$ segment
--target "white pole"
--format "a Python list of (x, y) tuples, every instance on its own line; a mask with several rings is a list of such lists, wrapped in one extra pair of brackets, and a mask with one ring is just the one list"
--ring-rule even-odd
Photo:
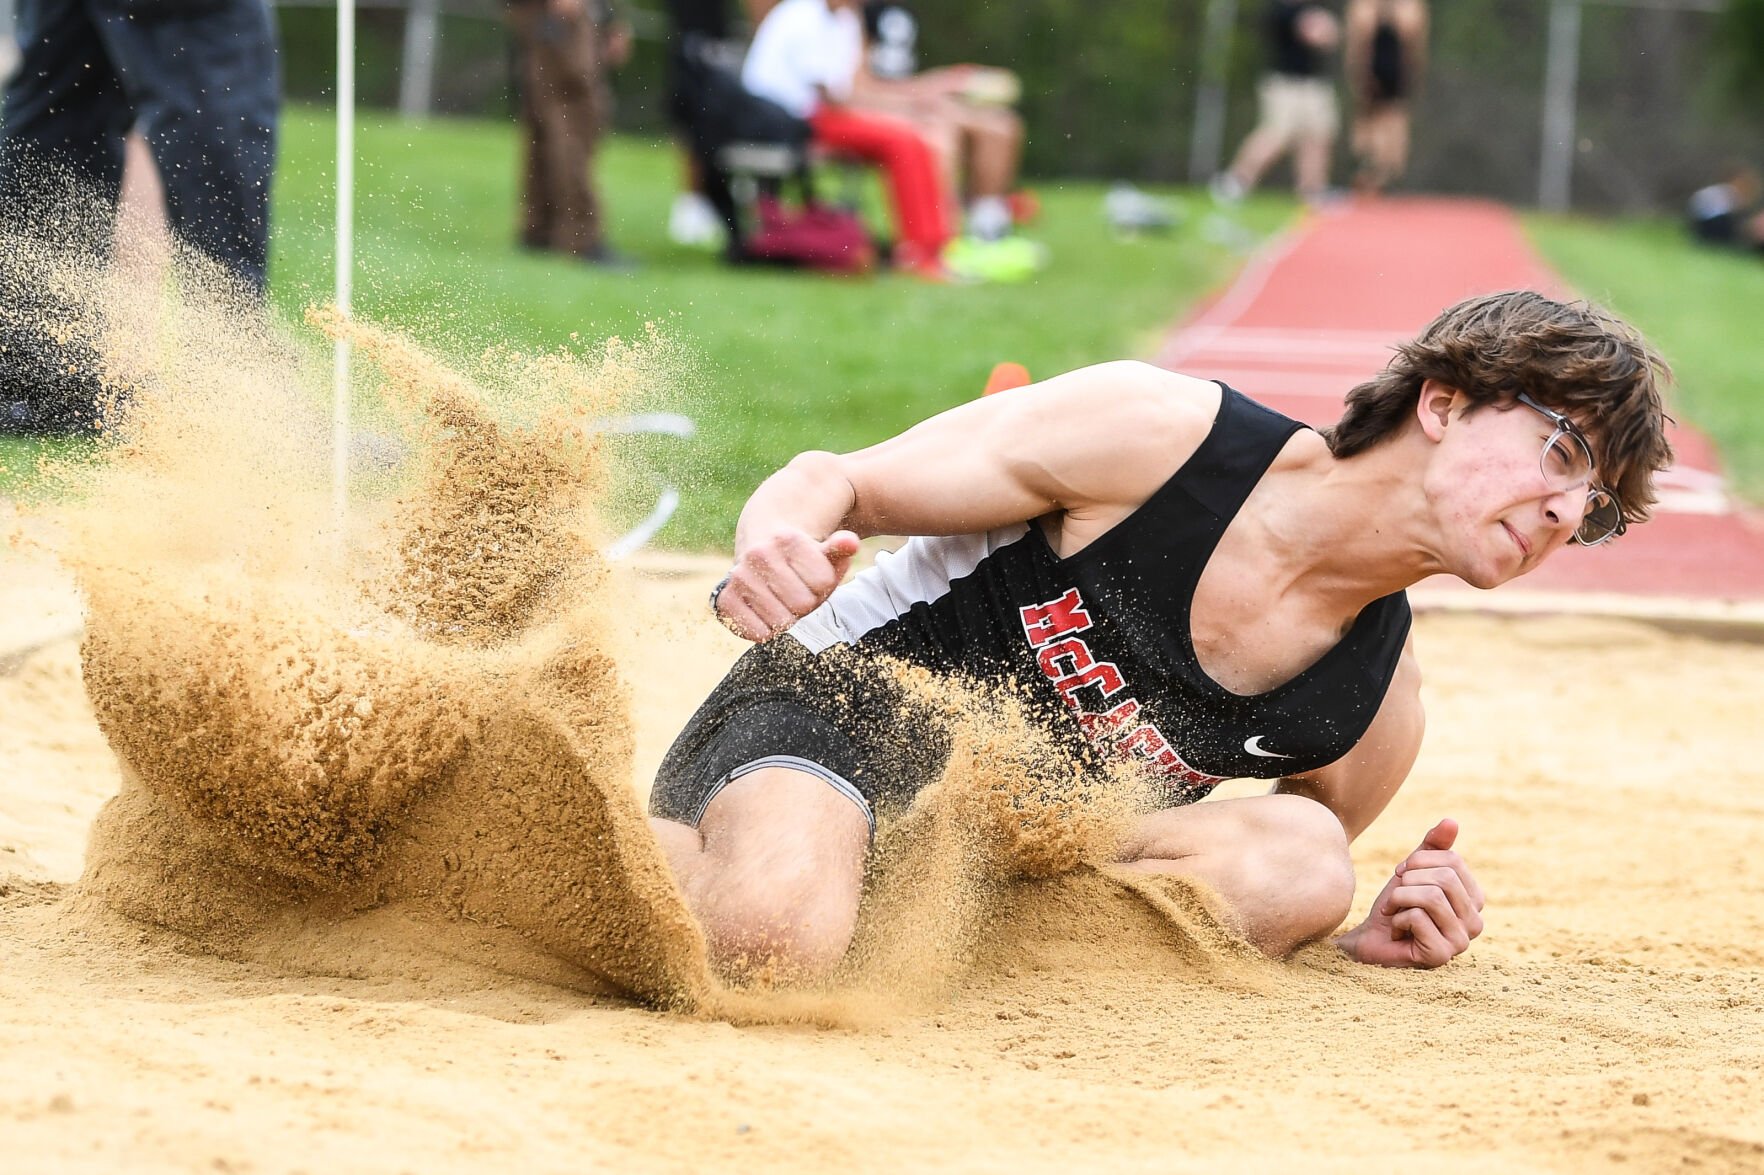
[(408, 120), (426, 118), (429, 114), (432, 103), (440, 29), (439, 12), (440, 0), (411, 0), (405, 23), (403, 47), (400, 68), (399, 106), (401, 116)]
[(1188, 182), (1200, 183), (1211, 179), (1221, 168), (1223, 157), (1223, 139), (1226, 111), (1227, 68), (1236, 17), (1236, 0), (1209, 0), (1204, 20), (1200, 57), (1196, 72), (1199, 80), (1188, 164)]
[(1538, 201), (1545, 210), (1567, 212), (1571, 201), (1571, 176), (1576, 147), (1576, 97), (1582, 10), (1580, 0), (1553, 0), (1550, 17), (1547, 51)]
[[(353, 239), (353, 143), (355, 40), (355, 0), (337, 0), (337, 55), (336, 142), (337, 156), (334, 300), (339, 313), (346, 321), (351, 313)], [(333, 505), (340, 529), (346, 516), (348, 502), (350, 347), (346, 339), (338, 339), (334, 345), (333, 428)]]
[(9, 79), (19, 60), (19, 49), (16, 39), (16, 19), (14, 9), (14, 0), (0, 0), (0, 83), (5, 83)]

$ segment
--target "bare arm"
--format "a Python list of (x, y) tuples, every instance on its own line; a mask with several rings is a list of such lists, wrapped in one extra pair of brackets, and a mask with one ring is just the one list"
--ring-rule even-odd
[(1216, 385), (1138, 363), (1122, 361), (1085, 368), (1034, 385), (962, 404), (879, 444), (850, 454), (804, 453), (758, 487), (737, 524), (734, 567), (718, 609), (737, 632), (756, 640), (781, 630), (819, 605), (836, 587), (859, 538), (877, 534), (936, 535), (980, 532), (1052, 514), (1101, 526), (1144, 502), (1199, 445), (1217, 412), (1220, 394)]
[(1416, 0), (1411, 5), (1411, 24), (1406, 38), (1412, 75), (1411, 94), (1419, 93), (1428, 64), (1429, 32), (1429, 14), (1427, 6), (1422, 0)]
[(1372, 5), (1356, 0), (1347, 7), (1344, 19), (1343, 69), (1350, 92), (1355, 100), (1363, 103), (1367, 98), (1370, 48), (1370, 43), (1375, 21)]

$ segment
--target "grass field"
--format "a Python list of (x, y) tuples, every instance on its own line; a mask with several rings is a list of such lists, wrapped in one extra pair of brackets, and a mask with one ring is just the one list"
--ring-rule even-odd
[[(801, 449), (859, 447), (978, 392), (993, 362), (1013, 358), (1043, 375), (1101, 359), (1146, 354), (1156, 336), (1186, 305), (1227, 280), (1240, 260), (1236, 251), (1203, 241), (1193, 225), (1164, 239), (1116, 241), (1103, 220), (1100, 184), (1038, 184), (1045, 212), (1032, 233), (1050, 247), (1054, 262), (1037, 280), (1012, 286), (940, 287), (897, 276), (851, 279), (775, 271), (728, 270), (709, 255), (669, 243), (664, 220), (677, 183), (677, 155), (665, 144), (615, 138), (600, 158), (601, 187), (616, 244), (642, 261), (640, 270), (622, 275), (519, 250), (514, 244), (517, 163), (514, 127), (503, 123), (444, 120), (415, 124), (369, 115), (358, 125), (356, 312), (398, 327), (443, 354), (471, 356), (493, 341), (538, 351), (612, 336), (637, 337), (654, 321), (679, 345), (685, 359), (671, 405), (694, 416), (703, 432), (689, 447), (686, 502), (659, 542), (692, 549), (726, 545), (739, 504), (760, 479)], [(285, 118), (274, 208), (271, 298), (290, 319), (331, 293), (333, 146), (329, 111), (294, 108)], [(1256, 235), (1268, 232), (1290, 215), (1290, 204), (1276, 199), (1250, 204), (1240, 219)], [(0, 451), (1, 478), (27, 478), (33, 446), (12, 442)]]
[(1737, 490), (1753, 502), (1764, 500), (1764, 405), (1760, 399), (1759, 367), (1764, 363), (1764, 339), (1758, 328), (1759, 309), (1764, 306), (1764, 259), (1754, 254), (1721, 251), (1690, 244), (1679, 222), (1664, 219), (1621, 222), (1535, 216), (1527, 220), (1534, 240), (1549, 261), (1581, 292), (1616, 309), (1644, 330), (1673, 364), (1678, 384), (1677, 414), (1709, 434), (1717, 443)]
[[(1014, 358), (1041, 375), (1106, 358), (1148, 354), (1160, 330), (1232, 274), (1240, 254), (1206, 239), (1198, 227), (1210, 210), (1191, 194), (1175, 193), (1194, 213), (1180, 231), (1164, 239), (1118, 241), (1103, 222), (1099, 184), (1048, 182), (1037, 185), (1046, 211), (1031, 233), (1051, 246), (1054, 262), (1038, 280), (1014, 286), (940, 287), (894, 276), (860, 279), (723, 268), (709, 255), (672, 245), (663, 230), (679, 163), (666, 144), (616, 138), (604, 151), (599, 174), (616, 244), (643, 261), (633, 274), (608, 272), (514, 248), (516, 137), (507, 123), (441, 120), (415, 124), (370, 115), (358, 127), (357, 312), (398, 327), (442, 354), (469, 357), (495, 341), (537, 351), (613, 335), (636, 337), (653, 321), (677, 344), (684, 359), (667, 399), (699, 421), (701, 437), (680, 451), (658, 455), (690, 487), (680, 514), (658, 541), (678, 548), (726, 546), (738, 505), (756, 482), (801, 448), (855, 448), (974, 394), (994, 361)], [(1681, 375), (1683, 415), (1712, 433), (1750, 496), (1764, 498), (1764, 414), (1756, 412), (1750, 377), (1756, 354), (1751, 321), (1764, 298), (1764, 264), (1690, 247), (1672, 224), (1532, 217), (1528, 222), (1540, 247), (1575, 285), (1632, 316), (1661, 343)], [(290, 320), (331, 291), (332, 145), (329, 111), (294, 108), (285, 119), (276, 193), (271, 297)], [(15, 492), (28, 481), (39, 444), (0, 438), (0, 492)], [(1252, 235), (1264, 235), (1291, 216), (1291, 204), (1274, 197), (1250, 203), (1240, 218)]]
[[(1039, 184), (1044, 213), (1032, 233), (1052, 249), (1053, 263), (1037, 280), (1010, 286), (936, 286), (899, 276), (853, 279), (777, 271), (729, 270), (705, 253), (674, 246), (665, 236), (665, 217), (678, 178), (675, 152), (664, 144), (617, 138), (604, 151), (599, 173), (614, 242), (643, 262), (635, 273), (610, 272), (514, 247), (516, 142), (511, 125), (439, 120), (419, 125), (370, 116), (359, 125), (356, 311), (391, 324), (446, 355), (472, 356), (494, 341), (538, 351), (612, 336), (637, 337), (654, 321), (684, 355), (670, 405), (695, 417), (702, 431), (685, 456), (686, 503), (659, 541), (687, 549), (727, 545), (739, 503), (759, 480), (802, 448), (856, 448), (977, 393), (993, 363), (1008, 357), (1043, 375), (1105, 358), (1146, 354), (1157, 335), (1186, 305), (1230, 278), (1239, 253), (1202, 240), (1192, 224), (1167, 238), (1118, 242), (1104, 224), (1100, 184)], [(286, 118), (276, 194), (271, 297), (290, 320), (331, 291), (332, 153), (329, 112), (295, 109)], [(1251, 205), (1240, 219), (1258, 235), (1283, 223), (1291, 206), (1271, 200)]]

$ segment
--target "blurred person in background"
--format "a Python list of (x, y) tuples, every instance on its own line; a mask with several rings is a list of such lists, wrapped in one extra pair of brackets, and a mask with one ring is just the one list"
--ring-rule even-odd
[(1241, 146), (1229, 168), (1214, 178), (1211, 192), (1221, 203), (1234, 203), (1253, 190), (1267, 169), (1290, 150), (1293, 155), (1295, 187), (1301, 198), (1315, 202), (1328, 194), (1330, 154), (1339, 126), (1339, 115), (1328, 60), (1341, 41), (1340, 23), (1330, 10), (1314, 0), (1269, 0), (1264, 27), (1266, 46), (1265, 72), (1259, 84), (1259, 123)]
[(1756, 170), (1748, 166), (1733, 163), (1728, 167), (1722, 180), (1699, 189), (1692, 194), (1686, 205), (1686, 224), (1693, 238), (1705, 244), (1764, 249), (1764, 209), (1759, 206), (1764, 187)]
[(628, 61), (632, 43), (630, 27), (616, 16), (609, 0), (511, 0), (508, 19), (514, 37), (521, 120), (526, 133), (520, 238), (523, 247), (566, 254), (606, 268), (630, 268), (632, 260), (611, 247), (606, 238), (603, 213), (592, 171), (594, 152), (610, 123), (613, 106), (608, 74)]
[(1411, 132), (1411, 105), (1426, 64), (1429, 17), (1426, 0), (1349, 0), (1344, 19), (1344, 70), (1353, 106), (1351, 144), (1358, 165), (1354, 186), (1364, 193), (1378, 193), (1406, 172)]
[(975, 66), (954, 66), (920, 72), (917, 47), (919, 22), (911, 7), (896, 0), (869, 0), (863, 6), (865, 50), (854, 88), (853, 106), (900, 117), (911, 122), (936, 150), (949, 191), (961, 193), (967, 235), (982, 241), (998, 240), (1009, 234), (1015, 224), (1010, 197), (1015, 186), (1025, 137), (1022, 120), (1011, 107), (1018, 91), (1015, 76), (1007, 71)]
[(741, 81), (747, 91), (810, 123), (816, 143), (832, 151), (878, 164), (885, 174), (898, 236), (894, 256), (895, 267), (937, 280), (950, 276), (941, 256), (952, 235), (940, 170), (930, 145), (911, 123), (897, 116), (857, 109), (851, 103), (863, 50), (863, 31), (855, 0), (781, 0), (761, 20), (742, 68)]
[(730, 0), (667, 0), (668, 35), (669, 113), (680, 140), (685, 170), (682, 185), (669, 210), (668, 235), (677, 244), (715, 248), (723, 243), (726, 234), (721, 215), (705, 188), (706, 177), (690, 142), (692, 111), (690, 71), (692, 53), (736, 54)]
[(18, 62), (18, 48), (14, 30), (13, 0), (0, 0), (0, 85), (8, 80)]
[[(265, 0), (19, 0), (15, 29), (21, 58), (6, 87), (0, 122), (0, 230), (23, 237), (49, 234), (49, 244), (109, 263), (113, 256), (129, 135), (146, 145), (140, 175), (145, 204), (163, 203), (164, 221), (180, 242), (216, 263), (251, 298), (262, 298), (266, 283), (269, 203), (280, 102), (279, 52)], [(97, 373), (118, 370), (90, 341), (52, 335), (58, 311), (49, 287), (30, 282), (8, 286), (0, 302), (0, 429), (8, 433), (84, 433), (100, 428), (110, 398)], [(160, 255), (143, 236), (160, 212), (138, 207), (136, 233), (117, 263), (131, 267), (127, 281), (151, 282)]]
[(723, 217), (709, 191), (704, 168), (693, 146), (694, 105), (702, 99), (694, 72), (706, 62), (738, 74), (745, 45), (738, 35), (737, 7), (748, 26), (756, 26), (773, 5), (772, 0), (744, 0), (737, 6), (733, 0), (666, 0), (669, 109), (683, 157), (685, 172), (681, 189), (669, 210), (668, 233), (674, 243), (711, 248), (724, 244), (727, 235)]
[(110, 251), (111, 221), (66, 215), (67, 182), (98, 196), (100, 211), (113, 216), (123, 182), (126, 135), (138, 130), (153, 157), (165, 194), (167, 221), (178, 238), (211, 258), (260, 296), (266, 283), (268, 211), (279, 112), (280, 74), (275, 34), (265, 0), (19, 0), (16, 17), (20, 64), (6, 88), (0, 127), (0, 214), (9, 228), (31, 230), (52, 225), (77, 237), (72, 243), (102, 257)]

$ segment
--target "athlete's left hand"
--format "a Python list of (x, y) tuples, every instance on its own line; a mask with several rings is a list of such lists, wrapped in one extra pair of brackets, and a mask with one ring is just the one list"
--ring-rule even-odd
[(1363, 923), (1334, 940), (1339, 949), (1358, 962), (1393, 967), (1436, 968), (1464, 952), (1483, 929), (1484, 893), (1462, 857), (1451, 849), (1460, 830), (1456, 820), (1444, 819), (1426, 834), (1419, 847), (1398, 864)]

